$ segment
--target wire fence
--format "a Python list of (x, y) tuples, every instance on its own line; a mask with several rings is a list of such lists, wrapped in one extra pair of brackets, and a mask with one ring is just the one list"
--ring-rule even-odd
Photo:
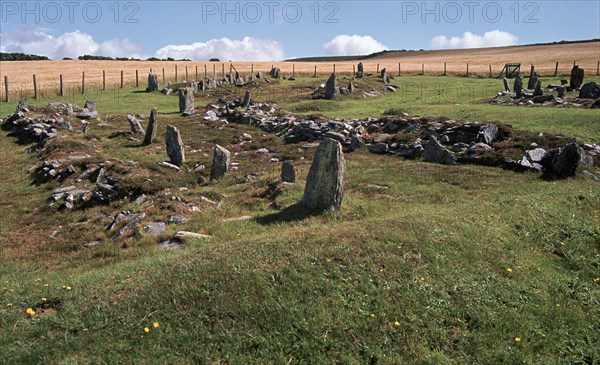
[[(257, 64), (251, 63), (192, 63), (184, 65), (176, 64), (168, 67), (148, 68), (130, 68), (119, 70), (89, 69), (76, 76), (71, 72), (63, 74), (31, 74), (30, 81), (23, 81), (22, 77), (16, 82), (6, 75), (2, 77), (3, 86), (0, 95), (2, 101), (34, 99), (47, 99), (101, 91), (132, 88), (145, 89), (149, 72), (155, 72), (161, 84), (224, 78), (238, 73), (245, 78), (260, 72), (266, 77), (273, 66), (281, 69), (281, 75), (292, 77), (308, 77), (319, 78), (328, 77), (332, 72), (339, 75), (354, 76), (358, 70), (358, 63), (299, 63), (282, 62), (270, 65), (264, 63)], [(396, 77), (421, 75), (428, 76), (455, 76), (481, 78), (502, 78), (505, 64), (477, 64), (450, 62), (428, 63), (404, 62), (363, 62), (363, 71), (366, 76), (379, 75), (385, 69), (388, 75)], [(547, 63), (535, 65), (535, 72), (541, 77), (556, 77), (569, 76), (573, 64), (555, 62), (551, 64)], [(587, 75), (600, 75), (600, 60), (594, 65), (589, 62), (578, 65), (587, 70)], [(520, 72), (527, 77), (530, 72), (530, 65), (521, 65)]]

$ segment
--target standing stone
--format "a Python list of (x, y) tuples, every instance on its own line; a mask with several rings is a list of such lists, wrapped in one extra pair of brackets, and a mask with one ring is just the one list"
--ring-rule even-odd
[(337, 78), (335, 74), (336, 73), (332, 73), (326, 83), (326, 91), (325, 98), (328, 99), (333, 99), (336, 95), (338, 93), (338, 89)]
[(515, 77), (514, 88), (514, 89), (517, 98), (521, 98), (522, 97), (523, 81), (523, 75), (519, 74)]
[(364, 68), (362, 63), (361, 61), (358, 65), (357, 70), (358, 68), (356, 76), (358, 78), (362, 78), (364, 73)]
[(85, 121), (82, 124), (81, 129), (80, 127), (80, 132), (84, 134), (86, 134), (88, 130), (89, 126), (89, 122)]
[(348, 86), (349, 93), (352, 94), (354, 93), (355, 89), (355, 87), (353, 83), (351, 81)]
[(534, 89), (537, 82), (537, 77), (535, 72), (533, 71), (535, 70), (534, 65), (531, 65), (531, 69), (529, 77), (528, 85), (527, 89)]
[(148, 125), (143, 143), (143, 145), (149, 145), (155, 141), (156, 135), (158, 127), (157, 116), (157, 109), (155, 106), (151, 111)]
[(226, 149), (218, 145), (215, 145), (213, 155), (213, 159), (211, 171), (210, 176), (212, 180), (216, 180), (224, 177), (229, 168), (230, 162), (230, 152)]
[(152, 72), (151, 71), (148, 75), (148, 85), (146, 89), (146, 92), (150, 92), (159, 91), (158, 76), (156, 73)]
[(241, 106), (244, 108), (247, 108), (250, 104), (251, 100), (251, 96), (249, 91), (246, 91), (245, 95), (244, 96), (243, 101)]
[(561, 86), (557, 88), (558, 93), (558, 97), (560, 98), (564, 98), (565, 97), (566, 89), (564, 86)]
[(193, 89), (189, 88), (190, 87), (186, 87), (184, 88), (180, 88), (179, 91), (179, 111), (182, 113), (188, 112), (193, 112), (194, 108), (194, 96)]
[(384, 84), (388, 84), (389, 83), (389, 79), (388, 77), (386, 68), (383, 68), (381, 71), (381, 75), (382, 81)]
[(316, 152), (308, 175), (303, 198), (301, 204), (313, 210), (335, 210), (339, 209), (342, 203), (345, 185), (344, 179), (345, 171), (345, 163), (341, 143), (332, 139), (326, 137), (320, 144)]
[(296, 170), (294, 165), (292, 161), (286, 160), (288, 161), (284, 161), (282, 165), (281, 178), (282, 181), (288, 183), (295, 183), (296, 181)]
[(541, 80), (538, 79), (536, 82), (534, 93), (533, 95), (536, 96), (542, 96), (543, 94), (543, 90), (541, 85)]
[(144, 131), (140, 123), (140, 121), (135, 118), (133, 114), (129, 114), (128, 113), (127, 118), (129, 122), (132, 133), (137, 134), (144, 134)]
[(580, 88), (583, 83), (584, 77), (584, 69), (580, 68), (578, 65), (574, 65), (571, 71), (570, 84), (570, 88), (575, 89)]
[(177, 128), (171, 125), (167, 125), (166, 138), (166, 143), (167, 153), (170, 159), (171, 163), (177, 166), (181, 166), (185, 161), (185, 157), (184, 146), (181, 138), (180, 133)]
[(504, 86), (504, 90), (507, 92), (510, 92), (511, 91), (509, 85), (508, 79), (505, 76), (503, 79)]
[(270, 72), (269, 73), (272, 78), (276, 78), (277, 79), (281, 78), (281, 70), (278, 68), (272, 68)]

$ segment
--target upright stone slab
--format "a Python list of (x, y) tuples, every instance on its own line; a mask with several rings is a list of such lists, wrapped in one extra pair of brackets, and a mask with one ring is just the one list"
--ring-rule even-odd
[(143, 145), (149, 145), (154, 142), (155, 138), (156, 140), (156, 135), (158, 126), (157, 117), (157, 109), (155, 106), (151, 111), (148, 125), (143, 143)]
[(583, 83), (584, 77), (584, 69), (580, 68), (578, 65), (574, 65), (571, 71), (570, 84), (570, 88), (575, 89), (580, 88)]
[(84, 108), (90, 111), (90, 112), (97, 111), (95, 102), (92, 100), (90, 99), (85, 102)]
[(151, 71), (148, 75), (148, 85), (146, 89), (146, 92), (150, 92), (159, 91), (158, 76), (156, 73), (152, 72)]
[(338, 91), (337, 77), (336, 77), (335, 73), (332, 73), (326, 83), (326, 91), (325, 98), (328, 99), (333, 99), (337, 95)]
[(531, 67), (528, 83), (528, 87), (527, 88), (531, 90), (532, 89), (534, 89), (537, 82), (537, 76), (534, 70), (535, 70), (534, 66), (532, 64)]
[(511, 91), (510, 88), (508, 80), (505, 76), (503, 79), (504, 89), (506, 92), (510, 92)]
[(356, 77), (359, 78), (363, 78), (364, 72), (364, 67), (361, 61), (358, 65), (357, 70)]
[(441, 145), (436, 138), (432, 137), (428, 142), (422, 144), (424, 148), (424, 155), (425, 159), (429, 162), (450, 165), (454, 164), (456, 160), (455, 159), (454, 154)]
[(303, 198), (301, 204), (310, 209), (317, 210), (336, 210), (341, 207), (345, 186), (344, 176), (345, 174), (345, 163), (341, 143), (332, 139), (326, 137), (320, 144), (316, 152), (308, 175)]
[(144, 134), (144, 131), (141, 125), (139, 120), (136, 119), (134, 115), (129, 113), (127, 116), (127, 118), (129, 122), (131, 130), (132, 133), (137, 134)]
[(167, 125), (166, 138), (166, 143), (167, 153), (170, 159), (171, 163), (177, 166), (181, 166), (185, 161), (185, 157), (184, 146), (181, 138), (180, 133), (177, 128), (171, 125)]
[(352, 94), (354, 93), (355, 89), (355, 87), (353, 83), (351, 81), (348, 86), (349, 93)]
[(389, 83), (389, 79), (388, 77), (386, 68), (383, 68), (381, 71), (381, 75), (382, 81), (384, 84), (388, 84)]
[(560, 179), (574, 176), (581, 160), (581, 148), (575, 140), (572, 140), (563, 147), (553, 151), (545, 155), (541, 163), (544, 167), (544, 176), (551, 179)]
[(241, 107), (246, 108), (250, 105), (251, 100), (251, 96), (249, 91), (246, 91), (246, 92), (243, 99)]
[(178, 94), (179, 92), (179, 110), (181, 113), (190, 112), (194, 110), (194, 94), (193, 89), (189, 88), (190, 87), (186, 87), (184, 88), (180, 88)]
[(543, 95), (543, 91), (542, 87), (541, 80), (538, 79), (536, 83), (536, 84), (533, 96), (541, 96)]
[(566, 97), (565, 96), (566, 92), (566, 88), (563, 86), (559, 86), (557, 89), (558, 95), (556, 95), (560, 98)]
[(521, 98), (523, 96), (522, 92), (523, 86), (523, 75), (519, 74), (515, 77), (514, 87), (514, 91), (516, 95), (517, 98)]
[(217, 180), (225, 176), (229, 168), (230, 162), (230, 152), (226, 149), (218, 145), (215, 145), (213, 153), (213, 160), (211, 170), (211, 180)]
[(269, 73), (272, 78), (276, 78), (277, 79), (281, 78), (281, 70), (278, 68), (272, 68), (270, 72)]
[(291, 183), (295, 183), (296, 181), (296, 170), (294, 165), (292, 161), (287, 160), (283, 162), (282, 166), (281, 177), (282, 182)]

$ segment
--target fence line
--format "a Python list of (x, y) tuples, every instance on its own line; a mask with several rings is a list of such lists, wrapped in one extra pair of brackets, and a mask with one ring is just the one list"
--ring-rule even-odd
[[(445, 62), (433, 63), (406, 63), (398, 62), (397, 67), (397, 73), (387, 72), (392, 76), (416, 76), (420, 75), (437, 76), (445, 76), (450, 75), (467, 77), (488, 78), (501, 77), (501, 65), (496, 65), (496, 70), (492, 64), (482, 65), (465, 64)], [(51, 82), (40, 82), (40, 73), (32, 75), (33, 83), (9, 83), (8, 75), (4, 75), (4, 86), (1, 100), (7, 102), (13, 97), (20, 99), (33, 97), (37, 98), (41, 95), (48, 95), (48, 88), (55, 91), (55, 96), (64, 96), (63, 74), (58, 75), (58, 87)], [(327, 77), (331, 72), (341, 75), (356, 75), (356, 63), (323, 63), (314, 64), (314, 72), (307, 71), (309, 69), (298, 70), (295, 63), (281, 63), (280, 66), (286, 65), (288, 70), (282, 70), (282, 74), (291, 73), (292, 77)], [(107, 89), (107, 70), (102, 70), (102, 74), (97, 76), (92, 72), (82, 72), (80, 93), (84, 94), (93, 87), (101, 87), (102, 91)], [(562, 73), (559, 72), (561, 63), (557, 62), (551, 66), (541, 64), (536, 66), (536, 71), (540, 77), (550, 77), (569, 76), (572, 64), (563, 64)], [(128, 72), (136, 72), (131, 74), (131, 78), (126, 77), (124, 69), (120, 71), (119, 88), (131, 87), (140, 88), (139, 75), (140, 69), (130, 70)], [(364, 76), (378, 76), (382, 69), (392, 70), (394, 63), (371, 63), (364, 61)], [(174, 69), (162, 68), (162, 83), (179, 82), (178, 64), (174, 64)], [(204, 79), (221, 77), (225, 79), (225, 63), (221, 63), (221, 71), (219, 76), (216, 69), (217, 65), (213, 63), (213, 75), (208, 75), (207, 64), (203, 62), (204, 72)], [(242, 75), (254, 74), (256, 70), (254, 63), (238, 66)], [(588, 69), (587, 75), (600, 75), (600, 61), (598, 61), (595, 70)], [(189, 81), (188, 66), (185, 65), (186, 81)], [(521, 72), (526, 78), (530, 74), (522, 68)], [(194, 65), (196, 72), (196, 80), (198, 80), (198, 65)], [(268, 70), (262, 70), (263, 74), (268, 77)], [(231, 62), (229, 75), (232, 74), (233, 65)], [(77, 82), (69, 79), (68, 84)], [(142, 76), (146, 70), (142, 70)], [(368, 66), (372, 67), (369, 72)], [(544, 69), (544, 73), (539, 71)]]

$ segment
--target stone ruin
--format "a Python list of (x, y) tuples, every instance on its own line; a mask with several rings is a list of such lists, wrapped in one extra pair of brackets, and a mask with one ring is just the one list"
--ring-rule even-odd
[(317, 149), (310, 168), (305, 187), (304, 194), (301, 204), (312, 210), (326, 210), (331, 211), (340, 209), (342, 202), (344, 193), (345, 185), (344, 177), (345, 173), (345, 162), (341, 145), (338, 141), (328, 138), (322, 141)]
[(151, 71), (148, 75), (148, 85), (146, 89), (146, 92), (150, 92), (159, 91), (158, 76), (156, 73), (152, 72)]
[[(523, 89), (523, 75), (519, 74), (515, 77), (513, 91), (511, 92), (506, 78), (503, 79), (503, 91), (498, 93), (490, 102), (495, 104), (512, 105), (523, 105), (532, 106), (536, 105), (549, 106), (564, 106), (600, 108), (600, 100), (592, 101), (600, 97), (600, 88), (596, 82), (585, 83), (580, 89), (579, 87), (583, 81), (584, 70), (575, 65), (571, 73), (571, 78), (570, 85), (566, 86), (567, 80), (562, 80), (560, 85), (554, 84), (550, 84), (545, 88), (542, 87), (542, 81), (534, 71), (534, 67), (532, 67), (527, 89)], [(579, 94), (571, 95), (568, 94), (579, 90)], [(586, 101), (586, 99), (591, 99), (591, 101)]]

